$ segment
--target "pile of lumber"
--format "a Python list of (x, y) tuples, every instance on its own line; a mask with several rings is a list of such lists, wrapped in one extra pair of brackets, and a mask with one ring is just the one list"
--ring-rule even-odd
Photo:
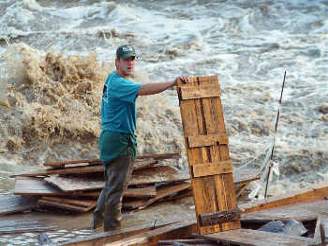
[[(86, 212), (95, 208), (97, 199), (104, 184), (104, 170), (103, 166), (99, 160), (71, 160), (73, 161), (52, 162), (44, 163), (46, 170), (39, 172), (16, 174), (15, 190), (14, 191), (15, 195), (32, 196), (38, 197), (38, 207), (43, 208), (54, 208), (63, 209), (76, 212)], [(137, 157), (130, 182), (127, 190), (124, 195), (123, 202), (123, 209), (128, 210), (141, 209), (161, 200), (176, 199), (181, 197), (190, 196), (190, 183), (186, 174), (178, 171), (175, 167), (180, 156), (178, 153), (168, 153), (164, 154), (150, 154)]]
[[(37, 199), (37, 207), (43, 209), (62, 209), (74, 212), (86, 212), (95, 208), (97, 199), (104, 184), (104, 170), (103, 166), (99, 160), (68, 160), (70, 161), (52, 162), (44, 163), (45, 170), (37, 172), (16, 174), (14, 194), (26, 197), (33, 197)], [(131, 180), (123, 199), (123, 209), (128, 211), (142, 209), (159, 202), (163, 200), (167, 201), (180, 199), (192, 195), (189, 175), (176, 169), (175, 167), (180, 157), (179, 153), (166, 153), (164, 154), (150, 154), (138, 156), (135, 162)], [(238, 195), (242, 193), (249, 182), (259, 177), (253, 172), (249, 172), (245, 171), (235, 173), (235, 181)]]

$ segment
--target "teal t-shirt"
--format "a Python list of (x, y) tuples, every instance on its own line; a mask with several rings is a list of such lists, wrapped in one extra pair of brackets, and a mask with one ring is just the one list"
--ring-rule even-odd
[(126, 79), (115, 72), (112, 72), (107, 78), (104, 85), (101, 106), (101, 132), (99, 142), (100, 154), (100, 158), (106, 166), (111, 160), (112, 160), (120, 156), (130, 155), (132, 159), (135, 159), (136, 153), (136, 146), (137, 146), (135, 134), (136, 126), (136, 100), (141, 84), (133, 82), (130, 80)]
[(121, 76), (114, 71), (107, 78), (104, 85), (101, 106), (101, 124), (102, 130), (108, 130), (114, 132), (119, 132), (126, 133), (135, 134), (136, 126), (136, 100), (141, 84), (133, 82)]

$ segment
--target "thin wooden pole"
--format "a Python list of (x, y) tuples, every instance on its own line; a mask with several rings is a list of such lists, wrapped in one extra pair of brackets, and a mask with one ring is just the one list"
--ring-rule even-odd
[(267, 198), (267, 194), (269, 182), (270, 175), (271, 173), (273, 156), (274, 154), (275, 145), (276, 135), (277, 132), (280, 115), (280, 109), (282, 101), (283, 91), (285, 86), (286, 72), (285, 70), (281, 92), (279, 102), (278, 110), (277, 113), (276, 118), (274, 131), (274, 135), (273, 144), (270, 157), (270, 163), (267, 175), (266, 181), (265, 192), (264, 197)]

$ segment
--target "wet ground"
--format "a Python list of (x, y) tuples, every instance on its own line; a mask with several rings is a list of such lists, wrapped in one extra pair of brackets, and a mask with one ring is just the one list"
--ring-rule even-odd
[[(40, 236), (44, 238), (45, 234), (50, 240), (52, 245), (60, 245), (72, 239), (98, 233), (89, 229), (91, 216), (91, 213), (79, 215), (66, 215), (58, 212), (54, 213), (36, 212), (30, 212), (32, 213), (19, 214), (2, 217), (17, 223), (18, 228), (21, 221), (36, 221), (43, 225), (50, 226), (56, 226), (57, 230), (40, 233), (25, 233), (0, 235), (0, 245), (40, 245), (39, 240)], [(190, 221), (195, 220), (194, 213), (194, 207), (192, 198), (185, 198), (178, 201), (164, 202), (140, 211), (124, 214), (123, 227), (139, 226), (143, 224), (147, 225), (152, 224), (157, 225), (170, 222), (185, 220)], [(99, 228), (98, 232), (102, 232), (102, 228)]]

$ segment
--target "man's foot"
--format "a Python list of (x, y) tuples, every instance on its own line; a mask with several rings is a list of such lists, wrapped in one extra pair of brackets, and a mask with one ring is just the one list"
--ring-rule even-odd
[(98, 216), (93, 215), (92, 218), (90, 228), (91, 226), (91, 229), (95, 230), (103, 225), (103, 218), (99, 218)]
[(110, 218), (106, 217), (108, 218), (105, 217), (104, 222), (104, 230), (105, 232), (109, 231), (113, 231), (121, 229), (121, 216), (119, 216), (119, 217), (115, 219), (114, 218)]
[(104, 226), (104, 232), (114, 231), (117, 230), (121, 229), (121, 226)]

